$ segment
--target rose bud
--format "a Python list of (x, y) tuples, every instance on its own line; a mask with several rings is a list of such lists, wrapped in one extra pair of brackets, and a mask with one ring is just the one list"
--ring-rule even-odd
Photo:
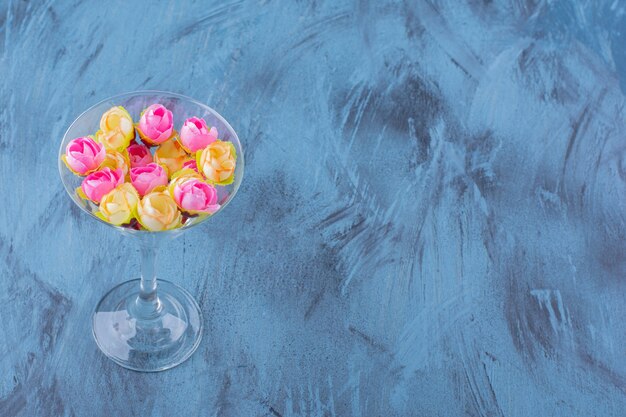
[(66, 154), (62, 156), (62, 160), (73, 173), (83, 176), (96, 171), (105, 159), (105, 150), (103, 146), (95, 141), (90, 137), (81, 137), (73, 140), (68, 143), (66, 149)]
[(163, 167), (155, 163), (150, 163), (146, 165), (147, 166), (131, 168), (130, 173), (130, 179), (132, 184), (141, 196), (143, 196), (150, 192), (157, 187), (162, 186), (166, 186), (168, 183), (167, 175)]
[(196, 178), (192, 178), (182, 175), (173, 180), (169, 185), (168, 190), (179, 208), (183, 211), (191, 214), (212, 213), (216, 212), (219, 208), (217, 191), (214, 186), (208, 184)]
[(106, 152), (105, 158), (103, 162), (100, 167), (101, 169), (107, 167), (113, 170), (121, 169), (123, 176), (125, 178), (129, 171), (130, 164), (127, 152), (125, 151), (120, 152), (115, 150), (107, 149)]
[(158, 146), (153, 157), (155, 162), (166, 167), (170, 175), (182, 169), (184, 163), (189, 157), (178, 141), (174, 139), (171, 139)]
[(144, 228), (150, 231), (160, 231), (173, 229), (182, 226), (182, 216), (175, 202), (168, 192), (160, 191), (153, 191), (142, 198), (139, 202), (137, 208), (137, 219)]
[(131, 169), (132, 168), (145, 166), (153, 161), (152, 155), (149, 149), (144, 145), (136, 143), (132, 143), (127, 149), (129, 157)]
[(99, 203), (104, 195), (105, 195), (124, 182), (124, 177), (121, 169), (115, 170), (106, 167), (98, 171), (89, 174), (83, 181), (80, 188), (82, 195), (95, 203)]
[(231, 142), (226, 142), (218, 140), (208, 145), (204, 150), (196, 152), (197, 167), (208, 181), (218, 185), (227, 185), (233, 182), (236, 160), (236, 152), (235, 148)]
[(217, 140), (218, 136), (218, 130), (214, 127), (208, 128), (203, 118), (191, 117), (185, 121), (180, 131), (180, 138), (181, 144), (185, 149), (188, 152), (192, 153), (205, 148), (211, 143)]
[(188, 159), (183, 163), (183, 169), (190, 169), (196, 172), (198, 172), (198, 169), (196, 160), (192, 158)]
[(116, 225), (128, 224), (133, 218), (140, 198), (135, 188), (129, 183), (123, 183), (102, 197), (99, 207), (99, 211), (95, 215), (109, 223)]
[(108, 149), (123, 151), (127, 148), (130, 142), (135, 136), (134, 128), (132, 119), (129, 113), (121, 106), (117, 106), (111, 108), (103, 114), (100, 123), (100, 129), (96, 134), (96, 139)]
[(145, 109), (142, 113), (137, 128), (141, 139), (147, 144), (153, 146), (157, 145), (165, 141), (171, 137), (173, 133), (173, 113), (161, 104), (153, 104)]

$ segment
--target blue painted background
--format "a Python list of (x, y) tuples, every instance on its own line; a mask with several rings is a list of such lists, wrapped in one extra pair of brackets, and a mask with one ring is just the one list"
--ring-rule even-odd
[[(620, 0), (359, 1), (96, 2), (0, 1), (0, 416), (626, 416), (626, 27), (626, 4)], [(77, 210), (65, 194), (57, 175), (57, 147), (66, 128), (83, 109), (108, 96), (135, 89), (161, 89), (188, 94), (216, 108), (233, 124), (246, 148), (246, 177), (236, 200), (213, 221), (174, 242), (159, 261), (160, 275), (189, 289), (202, 305), (206, 326), (203, 342), (194, 356), (178, 368), (159, 374), (139, 374), (120, 368), (100, 354), (90, 335), (90, 315), (95, 304), (112, 285), (138, 275), (138, 253), (131, 243)]]

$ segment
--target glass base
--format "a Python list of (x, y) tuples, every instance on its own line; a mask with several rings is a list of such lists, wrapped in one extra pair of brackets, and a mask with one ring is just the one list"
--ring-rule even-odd
[(138, 301), (140, 280), (135, 279), (123, 283), (115, 287), (101, 299), (93, 315), (93, 335), (100, 350), (112, 360), (121, 366), (133, 370), (145, 372), (154, 372), (169, 369), (183, 362), (191, 356), (201, 342), (202, 328), (201, 312), (197, 303), (186, 290), (168, 281), (158, 280), (158, 302), (150, 314), (145, 314), (145, 302)]

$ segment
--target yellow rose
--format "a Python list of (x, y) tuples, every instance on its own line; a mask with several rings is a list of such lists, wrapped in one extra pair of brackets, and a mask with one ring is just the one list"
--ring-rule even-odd
[(233, 182), (236, 163), (236, 151), (234, 145), (230, 142), (225, 142), (220, 140), (216, 140), (210, 144), (203, 150), (198, 151), (196, 155), (198, 170), (203, 173), (206, 179), (211, 182), (218, 185), (227, 185)]
[(141, 225), (148, 230), (153, 231), (161, 231), (174, 229), (181, 226), (182, 216), (175, 202), (168, 192), (164, 191), (154, 191), (145, 195), (139, 202), (137, 206), (137, 218)]
[(188, 155), (177, 140), (173, 138), (164, 142), (156, 148), (153, 161), (167, 168), (169, 176), (183, 168), (183, 164), (188, 160)]
[(122, 169), (123, 176), (126, 177), (129, 171), (130, 163), (128, 154), (125, 150), (121, 152), (107, 148), (104, 160), (98, 169), (102, 169), (108, 167), (113, 170)]
[(114, 225), (120, 225), (128, 223), (134, 218), (139, 200), (139, 194), (130, 183), (123, 183), (105, 195), (101, 200), (99, 206), (99, 210), (96, 214), (98, 217)]
[(96, 134), (97, 140), (105, 146), (105, 148), (121, 151), (126, 149), (135, 135), (133, 123), (131, 116), (122, 106), (117, 106), (111, 108), (102, 115), (100, 122), (100, 129)]

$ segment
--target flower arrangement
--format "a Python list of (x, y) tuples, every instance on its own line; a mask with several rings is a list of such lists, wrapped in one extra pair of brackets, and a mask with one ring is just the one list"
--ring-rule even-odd
[(191, 117), (184, 121), (180, 129), (180, 134), (175, 130), (173, 113), (163, 105), (155, 103), (142, 110), (138, 123), (134, 122), (129, 112), (121, 106), (112, 107), (102, 115), (98, 131), (93, 135), (73, 139), (68, 144), (61, 158), (70, 171), (84, 179), (76, 191), (81, 198), (89, 200), (98, 206), (97, 217), (113, 225), (151, 231), (163, 231), (182, 227), (189, 218), (214, 214), (220, 207), (217, 188), (233, 183), (237, 157), (235, 148), (231, 142), (220, 140), (216, 127), (209, 127), (203, 118)]

